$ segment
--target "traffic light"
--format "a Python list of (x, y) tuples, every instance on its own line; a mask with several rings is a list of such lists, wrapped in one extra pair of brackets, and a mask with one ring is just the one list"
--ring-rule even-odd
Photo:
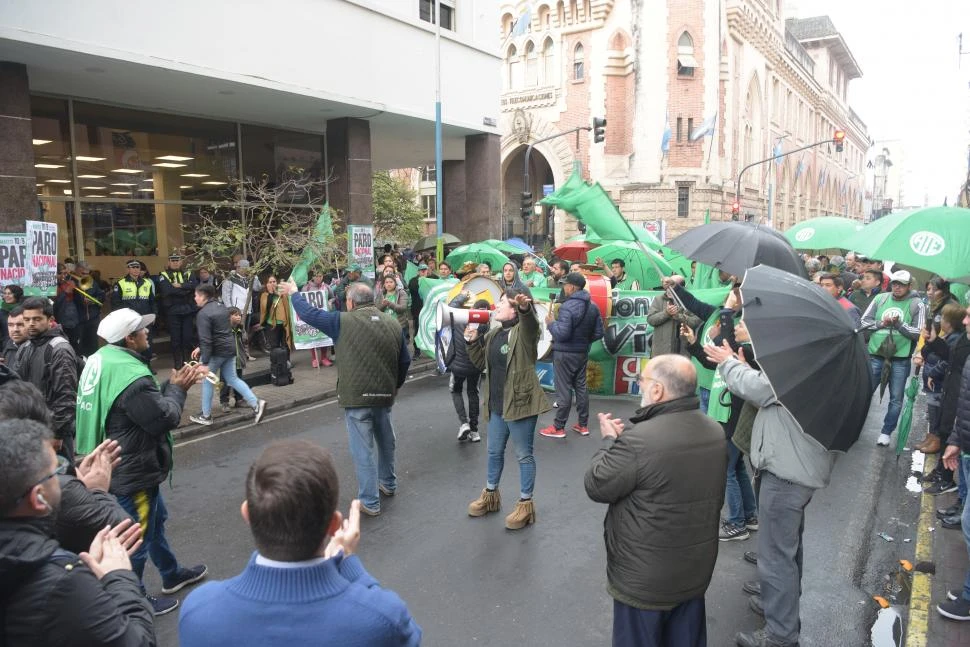
[(533, 214), (533, 194), (529, 191), (523, 191), (521, 194), (521, 216), (524, 220), (528, 220)]
[(740, 211), (740, 202), (736, 199), (732, 204), (732, 220), (739, 221)]
[(845, 136), (845, 131), (841, 130), (835, 130), (833, 138), (833, 143), (835, 144), (835, 148), (836, 152), (843, 152)]
[(593, 119), (593, 127), (594, 143), (602, 143), (605, 139), (605, 128), (607, 124), (606, 118), (601, 118), (597, 117)]

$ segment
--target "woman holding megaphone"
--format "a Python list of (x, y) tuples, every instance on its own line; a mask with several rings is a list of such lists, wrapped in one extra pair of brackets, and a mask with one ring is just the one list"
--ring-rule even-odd
[(479, 497), (468, 505), (469, 516), (478, 517), (500, 510), (501, 502), (498, 488), (504, 465), (505, 450), (510, 436), (519, 463), (520, 481), (520, 496), (513, 510), (505, 519), (506, 529), (517, 530), (535, 522), (536, 517), (533, 499), (536, 470), (533, 448), (536, 425), (539, 415), (551, 409), (535, 372), (540, 334), (540, 322), (530, 297), (518, 289), (510, 289), (500, 298), (492, 318), (501, 324), (482, 337), (476, 325), (467, 327), (465, 333), (469, 358), (485, 375), (483, 400), (488, 428), (488, 453), (486, 486)]

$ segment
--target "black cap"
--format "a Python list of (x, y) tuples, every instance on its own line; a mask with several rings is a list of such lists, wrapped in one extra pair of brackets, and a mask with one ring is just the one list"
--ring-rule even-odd
[(131, 268), (134, 267), (141, 268), (141, 262), (138, 260), (134, 259), (127, 261), (127, 267)]
[(182, 256), (178, 254), (170, 254), (168, 258), (169, 261), (177, 261), (182, 260)]
[(581, 273), (577, 272), (571, 272), (566, 275), (564, 280), (566, 284), (572, 285), (580, 289), (584, 289), (586, 285), (586, 279)]

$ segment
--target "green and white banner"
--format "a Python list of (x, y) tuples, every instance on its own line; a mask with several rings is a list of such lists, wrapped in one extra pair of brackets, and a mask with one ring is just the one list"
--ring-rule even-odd
[(373, 226), (347, 225), (348, 243), (348, 254), (349, 264), (358, 264), (362, 270), (362, 275), (373, 281), (375, 277), (374, 240)]
[[(290, 312), (293, 325), (293, 338), (294, 348), (300, 350), (333, 346), (333, 339), (301, 320), (290, 302)], [(310, 304), (319, 309), (329, 310), (328, 295), (328, 290), (312, 290), (300, 292)]]
[(25, 294), (31, 296), (37, 296), (42, 295), (52, 297), (56, 295), (57, 287), (57, 280), (58, 228), (56, 223), (27, 220), (26, 225), (26, 239), (27, 253), (25, 266), (26, 270), (23, 286)]

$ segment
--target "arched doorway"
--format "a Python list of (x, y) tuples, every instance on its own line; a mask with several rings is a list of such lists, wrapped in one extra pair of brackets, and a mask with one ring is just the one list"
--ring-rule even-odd
[[(524, 177), (524, 163), (526, 147), (523, 145), (513, 151), (504, 161), (503, 176), (503, 238), (520, 237), (538, 250), (547, 242), (551, 244), (554, 233), (554, 209), (537, 205), (543, 196), (555, 188), (555, 179), (553, 171), (546, 157), (537, 149), (533, 149), (530, 155), (529, 186), (523, 189)], [(522, 195), (524, 189), (532, 193), (533, 211), (527, 220), (522, 218)]]

